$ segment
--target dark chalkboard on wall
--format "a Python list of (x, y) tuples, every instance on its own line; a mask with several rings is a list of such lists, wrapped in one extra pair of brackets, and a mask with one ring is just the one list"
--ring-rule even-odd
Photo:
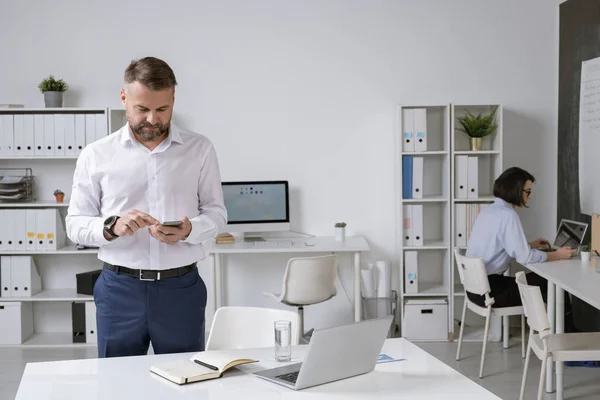
[[(580, 87), (582, 62), (600, 56), (600, 0), (569, 0), (559, 5), (559, 31), (559, 72), (558, 115), (557, 202), (557, 226), (562, 217), (591, 223), (591, 216), (581, 213), (579, 191), (579, 160), (578, 155)], [(599, 311), (573, 297), (573, 315), (576, 328), (587, 331), (600, 331)], [(587, 236), (591, 235), (591, 224)]]

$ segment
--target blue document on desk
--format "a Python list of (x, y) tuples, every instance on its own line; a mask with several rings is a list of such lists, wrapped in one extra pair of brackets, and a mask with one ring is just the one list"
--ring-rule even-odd
[(377, 363), (385, 363), (389, 362), (402, 361), (406, 359), (401, 358), (394, 358), (384, 353), (381, 353), (378, 358)]

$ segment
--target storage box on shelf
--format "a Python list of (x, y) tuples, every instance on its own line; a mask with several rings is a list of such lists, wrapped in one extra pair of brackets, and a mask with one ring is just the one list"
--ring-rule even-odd
[[(17, 168), (30, 171), (33, 178), (33, 196), (23, 201), (0, 201), (0, 212), (4, 227), (12, 228), (0, 230), (0, 273), (7, 274), (3, 267), (20, 259), (30, 259), (30, 275), (23, 277), (18, 271), (17, 278), (24, 279), (34, 288), (28, 296), (22, 297), (0, 293), (0, 303), (19, 307), (23, 322), (20, 333), (6, 328), (0, 316), (0, 345), (35, 346), (95, 346), (95, 327), (91, 326), (95, 308), (92, 295), (77, 293), (76, 274), (101, 269), (96, 249), (79, 250), (65, 236), (65, 220), (76, 161), (83, 147), (109, 134), (109, 119), (108, 108), (14, 108), (0, 110), (0, 168)], [(73, 343), (73, 331), (72, 302), (85, 302), (86, 326), (85, 343)], [(53, 194), (58, 188), (65, 192), (65, 201), (59, 204)], [(4, 340), (2, 334), (11, 336), (13, 340)], [(28, 329), (29, 317), (33, 321)], [(6, 282), (7, 276), (0, 278)]]
[[(399, 126), (397, 136), (397, 164), (399, 231), (400, 296), (402, 336), (415, 340), (447, 340), (449, 329), (448, 300), (451, 294), (449, 265), (450, 261), (450, 177), (450, 105), (417, 105), (415, 106), (401, 106), (399, 110)], [(435, 309), (435, 313), (424, 316), (418, 310), (423, 304), (427, 304), (428, 309)], [(420, 328), (428, 330), (428, 335), (421, 335)]]
[[(503, 172), (503, 107), (499, 104), (452, 105), (451, 141), (452, 167), (452, 183), (451, 187), (452, 195), (452, 248), (466, 249), (473, 226), (481, 210), (493, 202), (493, 189), (494, 181)], [(469, 136), (464, 132), (458, 130), (461, 126), (458, 119), (468, 112), (474, 115), (488, 115), (495, 110), (494, 120), (497, 127), (494, 133), (481, 139), (481, 148), (474, 149)], [(453, 322), (452, 333), (458, 332), (464, 298), (464, 291), (457, 274), (455, 263), (454, 253), (451, 251), (451, 274), (452, 304), (450, 308), (451, 318)], [(465, 326), (465, 341), (481, 341), (483, 337), (483, 326), (478, 318), (470, 321), (468, 317)], [(501, 321), (497, 318), (491, 322), (490, 340), (495, 341), (501, 340)]]

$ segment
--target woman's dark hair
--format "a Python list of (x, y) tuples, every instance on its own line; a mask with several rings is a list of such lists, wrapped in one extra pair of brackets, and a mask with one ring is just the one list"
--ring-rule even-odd
[(528, 172), (518, 167), (512, 167), (505, 170), (494, 182), (493, 193), (494, 196), (500, 198), (509, 203), (519, 207), (523, 206), (523, 192), (527, 181), (535, 182), (534, 176)]

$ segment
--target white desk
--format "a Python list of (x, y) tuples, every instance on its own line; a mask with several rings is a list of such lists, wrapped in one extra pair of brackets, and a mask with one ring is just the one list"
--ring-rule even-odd
[(354, 307), (355, 323), (361, 320), (360, 259), (361, 252), (371, 250), (364, 236), (349, 236), (342, 242), (337, 242), (334, 237), (296, 237), (272, 238), (272, 240), (291, 240), (294, 244), (290, 247), (255, 247), (253, 243), (239, 242), (232, 244), (216, 244), (214, 240), (206, 242), (203, 247), (209, 256), (213, 272), (212, 289), (215, 310), (222, 306), (222, 282), (221, 275), (222, 257), (228, 254), (256, 254), (263, 253), (267, 254), (296, 253), (340, 253), (349, 252), (354, 254)]
[[(564, 291), (569, 292), (583, 301), (595, 307), (600, 309), (600, 273), (596, 272), (591, 262), (584, 263), (578, 257), (573, 259), (534, 264), (528, 264), (526, 267), (533, 272), (548, 280), (547, 312), (550, 323), (551, 331), (557, 333), (564, 333)], [(556, 396), (557, 400), (563, 399), (563, 362), (556, 362)], [(550, 393), (553, 389), (553, 373), (552, 368), (548, 368), (546, 380), (546, 391)], [(549, 359), (550, 365), (553, 360)]]
[[(405, 358), (406, 360), (377, 365), (374, 371), (363, 375), (299, 391), (295, 391), (263, 380), (248, 373), (280, 365), (273, 361), (273, 348), (245, 350), (239, 352), (245, 356), (260, 359), (259, 363), (247, 365), (228, 371), (222, 378), (179, 386), (150, 372), (150, 366), (156, 363), (190, 356), (194, 353), (98, 359), (33, 363), (27, 364), (15, 400), (39, 400), (50, 399), (73, 400), (87, 399), (104, 400), (125, 400), (138, 399), (151, 400), (192, 399), (196, 400), (209, 399), (258, 399), (262, 400), (277, 399), (407, 399), (414, 400), (449, 399), (498, 400), (498, 397), (403, 338), (387, 339), (383, 351), (391, 356)], [(299, 346), (292, 349), (292, 362), (300, 361), (307, 346)]]

